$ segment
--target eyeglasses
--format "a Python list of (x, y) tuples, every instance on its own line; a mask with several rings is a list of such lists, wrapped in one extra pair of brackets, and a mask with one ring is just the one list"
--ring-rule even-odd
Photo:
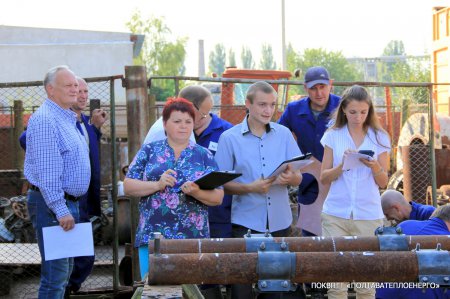
[(204, 119), (207, 118), (208, 114), (208, 113), (206, 114), (201, 111), (200, 110), (197, 106), (198, 105), (194, 104), (193, 105), (199, 113), (200, 113), (201, 117), (200, 119)]

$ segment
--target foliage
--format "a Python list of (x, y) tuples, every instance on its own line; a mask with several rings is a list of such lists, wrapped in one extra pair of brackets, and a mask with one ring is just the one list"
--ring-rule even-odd
[[(407, 62), (398, 62), (393, 65), (392, 78), (392, 82), (429, 82), (431, 77), (430, 68), (428, 64), (424, 64), (420, 61), (414, 60), (410, 60)], [(427, 88), (415, 87), (398, 87), (393, 89), (393, 104), (400, 106), (403, 99), (407, 100), (409, 102), (419, 104), (426, 104), (429, 99), (429, 94)]]
[(231, 67), (237, 67), (235, 53), (232, 48), (230, 48), (228, 54), (228, 66)]
[(226, 57), (226, 53), (225, 48), (223, 44), (216, 44), (214, 48), (214, 51), (211, 51), (209, 57), (209, 68), (210, 72), (213, 72), (220, 76), (222, 75), (225, 69)]
[[(412, 57), (408, 57), (403, 42), (400, 40), (392, 40), (385, 46), (382, 55), (386, 58), (378, 63), (379, 77), (382, 82), (429, 82), (431, 74), (430, 65)], [(403, 99), (413, 103), (427, 103), (429, 96), (427, 88), (398, 87), (396, 88), (392, 88), (392, 100), (394, 105), (400, 106)], [(398, 55), (398, 59), (394, 58)]]
[[(336, 81), (342, 82), (361, 81), (364, 75), (352, 64), (348, 61), (340, 51), (327, 51), (321, 48), (315, 49), (306, 49), (301, 53), (296, 53), (290, 44), (287, 49), (287, 64), (288, 70), (292, 72), (296, 69), (299, 69), (301, 73), (299, 80), (303, 80), (304, 75), (307, 69), (314, 66), (322, 66), (326, 68), (330, 74), (330, 77)], [(344, 88), (344, 87), (335, 86), (333, 92), (337, 94), (341, 94)]]
[(261, 57), (260, 64), (260, 69), (267, 70), (274, 70), (277, 68), (276, 63), (274, 60), (272, 48), (273, 47), (269, 44), (263, 44), (262, 47)]
[[(187, 37), (178, 38), (174, 41), (170, 41), (171, 33), (170, 29), (164, 24), (164, 18), (151, 17), (144, 20), (139, 11), (135, 11), (132, 16), (130, 21), (126, 24), (131, 32), (138, 34), (144, 34), (145, 38), (143, 46), (139, 57), (133, 60), (135, 65), (145, 65), (149, 76), (182, 76), (185, 72), (185, 68), (184, 63), (186, 55), (186, 47)], [(165, 101), (168, 96), (174, 96), (174, 82), (171, 80), (154, 80), (154, 86), (152, 86), (151, 94), (155, 94), (158, 101)]]
[[(395, 59), (395, 56), (403, 57), (406, 55), (404, 46), (402, 41), (398, 40), (392, 40), (386, 45), (381, 56), (387, 58), (377, 63), (377, 67), (379, 70), (379, 77), (382, 82), (392, 82), (393, 78), (392, 73), (394, 69), (394, 65), (398, 63), (398, 60)], [(392, 59), (386, 59), (390, 57)]]
[(245, 69), (253, 69), (255, 68), (255, 64), (253, 60), (251, 51), (249, 48), (245, 47), (243, 47), (241, 51), (241, 56), (242, 68)]
[(384, 49), (382, 55), (383, 56), (398, 56), (405, 55), (405, 48), (402, 40), (391, 40)]

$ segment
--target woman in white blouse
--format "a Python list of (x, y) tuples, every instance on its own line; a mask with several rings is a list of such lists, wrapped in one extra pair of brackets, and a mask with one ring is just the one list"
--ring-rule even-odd
[[(386, 187), (388, 180), (387, 170), (389, 161), (390, 141), (388, 134), (384, 131), (379, 123), (372, 101), (366, 89), (355, 84), (345, 90), (340, 103), (334, 114), (334, 123), (325, 133), (321, 140), (324, 150), (320, 180), (324, 184), (331, 184), (330, 189), (324, 204), (322, 214), (322, 228), (324, 236), (373, 236), (376, 228), (382, 225), (384, 216), (381, 205), (379, 188)], [(360, 159), (360, 165), (354, 165), (348, 170), (343, 169), (345, 159), (350, 154), (362, 150), (369, 150), (374, 152), (373, 159)], [(341, 288), (328, 289), (328, 298), (347, 298), (347, 291), (346, 284), (342, 284)], [(375, 289), (365, 288), (354, 288), (359, 298), (375, 298)]]

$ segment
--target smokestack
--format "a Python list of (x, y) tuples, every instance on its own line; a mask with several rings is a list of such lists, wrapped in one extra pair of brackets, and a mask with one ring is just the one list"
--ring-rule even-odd
[(204, 52), (204, 40), (199, 40), (199, 53), (198, 70), (198, 76), (201, 77), (205, 76), (205, 69)]

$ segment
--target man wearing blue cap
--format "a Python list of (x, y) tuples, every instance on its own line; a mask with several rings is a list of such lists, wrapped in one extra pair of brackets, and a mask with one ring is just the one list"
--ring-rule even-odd
[[(297, 101), (289, 103), (281, 117), (279, 123), (287, 127), (295, 134), (298, 145), (302, 153), (312, 153), (316, 170), (316, 174), (320, 174), (320, 166), (323, 156), (324, 149), (320, 142), (323, 135), (328, 126), (329, 119), (332, 113), (339, 104), (340, 97), (331, 93), (333, 79), (331, 81), (328, 71), (324, 67), (316, 66), (308, 69), (304, 78), (304, 88), (308, 96)], [(315, 177), (309, 173), (304, 173), (302, 182), (299, 186), (298, 196), (299, 208), (299, 221), (298, 226), (302, 227), (302, 236), (308, 236), (321, 235), (321, 219), (320, 217), (325, 196), (318, 198), (319, 192), (319, 184)]]

